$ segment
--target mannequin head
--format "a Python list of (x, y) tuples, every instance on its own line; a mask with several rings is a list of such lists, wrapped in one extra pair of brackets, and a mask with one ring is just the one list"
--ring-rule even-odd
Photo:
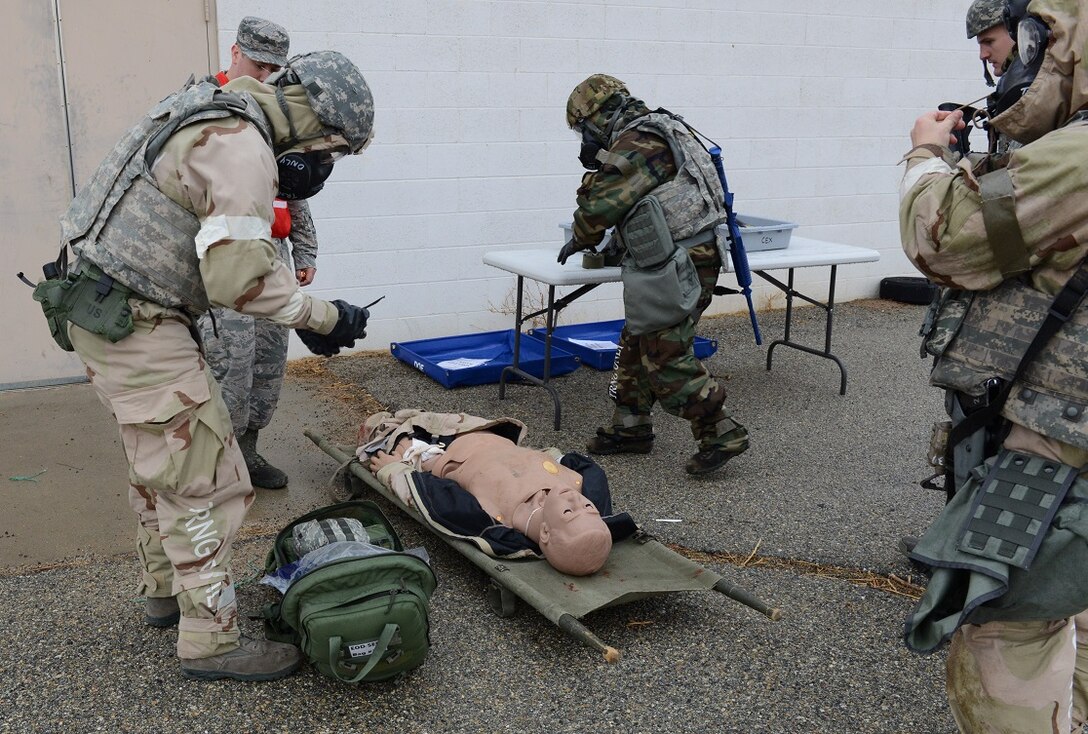
[(601, 568), (606, 561), (612, 545), (611, 533), (594, 504), (573, 487), (549, 490), (541, 507), (541, 521), (538, 543), (545, 558), (554, 568), (569, 575), (580, 576), (592, 574)]

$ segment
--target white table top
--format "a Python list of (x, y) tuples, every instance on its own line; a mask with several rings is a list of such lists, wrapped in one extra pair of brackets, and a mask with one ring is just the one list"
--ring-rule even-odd
[[(485, 264), (553, 286), (596, 284), (620, 281), (620, 267), (608, 267), (597, 269), (585, 269), (581, 267), (581, 253), (576, 253), (563, 266), (556, 262), (560, 246), (553, 248), (512, 251), (486, 252), (483, 259)], [(880, 256), (878, 251), (867, 248), (792, 236), (788, 248), (748, 253), (749, 266), (752, 271), (760, 271), (817, 266), (825, 266), (878, 261)], [(725, 270), (732, 273), (731, 258), (727, 258)]]

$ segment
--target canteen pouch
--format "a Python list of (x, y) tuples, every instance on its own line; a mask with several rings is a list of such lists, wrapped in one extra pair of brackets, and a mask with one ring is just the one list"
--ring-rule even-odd
[(652, 196), (645, 196), (634, 205), (621, 224), (622, 239), (627, 248), (628, 256), (638, 268), (655, 269), (665, 263), (674, 253), (677, 247), (670, 233), (663, 209), (657, 199)]
[(697, 271), (687, 249), (676, 247), (669, 258), (657, 269), (645, 269), (634, 266), (625, 259), (621, 274), (626, 322), (625, 328), (634, 336), (655, 332), (677, 325), (693, 313), (698, 303), (701, 287)]
[(78, 272), (69, 274), (63, 279), (48, 279), (35, 286), (33, 298), (41, 304), (55, 342), (66, 351), (75, 351), (67, 334), (67, 322), (72, 323), (92, 333), (106, 337), (110, 342), (117, 342), (131, 334), (134, 329), (131, 308), (127, 302), (133, 292), (93, 266), (84, 263)]

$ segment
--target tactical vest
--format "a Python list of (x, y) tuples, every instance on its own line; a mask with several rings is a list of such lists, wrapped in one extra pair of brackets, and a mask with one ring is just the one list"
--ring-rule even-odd
[[(987, 391), (987, 382), (995, 378), (1006, 380), (1011, 378), (1049, 310), (1053, 297), (1036, 290), (1018, 277), (1005, 282), (993, 290), (960, 294), (948, 300), (928, 337), (927, 346), (936, 357), (930, 380), (932, 384), (978, 397)], [(1002, 410), (1005, 417), (1038, 433), (1082, 449), (1088, 449), (1088, 309), (1081, 308), (1071, 317), (1030, 363), (1013, 388)]]
[(682, 123), (666, 114), (654, 112), (638, 118), (614, 136), (613, 141), (623, 132), (634, 129), (651, 133), (665, 139), (670, 147), (677, 170), (675, 177), (652, 190), (646, 196), (653, 196), (660, 204), (674, 242), (689, 249), (693, 245), (712, 240), (715, 227), (727, 220), (721, 185), (709, 154)]
[(238, 116), (255, 125), (271, 146), (270, 125), (252, 95), (222, 92), (215, 84), (206, 81), (188, 85), (160, 102), (140, 122), (128, 130), (98, 168), (87, 185), (81, 189), (61, 219), (62, 247), (69, 245), (81, 260), (86, 260), (148, 300), (167, 306), (201, 313), (210, 307), (200, 273), (194, 240), (201, 226), (197, 216), (161, 192), (149, 170), (167, 141), (180, 127), (204, 121)]

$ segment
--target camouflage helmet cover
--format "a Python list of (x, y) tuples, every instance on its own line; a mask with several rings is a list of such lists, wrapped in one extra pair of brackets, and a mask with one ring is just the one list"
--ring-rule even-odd
[(571, 93), (568, 99), (566, 109), (566, 120), (569, 127), (573, 128), (579, 120), (586, 119), (593, 115), (610, 98), (617, 93), (630, 94), (623, 82), (616, 78), (605, 74), (593, 74), (577, 85)]
[(968, 39), (973, 38), (984, 31), (994, 26), (1003, 24), (1003, 13), (1007, 0), (974, 0), (968, 10), (966, 17), (966, 29)]
[(357, 153), (369, 143), (373, 129), (374, 105), (371, 92), (363, 76), (354, 63), (337, 51), (320, 51), (299, 55), (290, 59), (282, 71), (269, 78), (266, 83), (273, 86), (300, 84), (304, 89), (311, 107), (323, 124), (333, 129), (347, 140), (353, 153)]

